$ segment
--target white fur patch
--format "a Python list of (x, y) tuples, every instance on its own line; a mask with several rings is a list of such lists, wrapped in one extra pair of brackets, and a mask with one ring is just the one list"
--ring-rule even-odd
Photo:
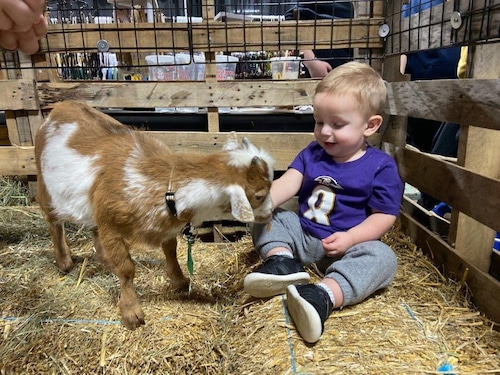
[(269, 174), (269, 180), (273, 181), (274, 177), (274, 172), (273, 168), (275, 160), (264, 150), (258, 148), (251, 143), (248, 148), (240, 148), (233, 150), (229, 152), (230, 158), (228, 164), (239, 168), (245, 166), (249, 166), (251, 162), (254, 157), (258, 157), (264, 160), (268, 166)]
[(230, 204), (229, 197), (224, 193), (224, 186), (201, 179), (194, 179), (190, 181), (187, 181), (185, 185), (179, 186), (175, 193), (176, 206), (179, 216), (182, 217), (182, 212), (191, 209), (194, 213), (194, 217), (190, 220), (196, 227), (205, 221), (227, 219), (232, 219), (230, 212), (224, 212), (230, 209)]
[(73, 222), (86, 225), (91, 227), (95, 225), (89, 195), (89, 190), (93, 184), (98, 169), (92, 164), (97, 157), (90, 157), (82, 155), (67, 146), (68, 140), (78, 128), (77, 123), (65, 124), (57, 128), (51, 123), (47, 123), (44, 127), (46, 131), (46, 144), (41, 155), (41, 166), (43, 179), (51, 199), (52, 204), (57, 215)]

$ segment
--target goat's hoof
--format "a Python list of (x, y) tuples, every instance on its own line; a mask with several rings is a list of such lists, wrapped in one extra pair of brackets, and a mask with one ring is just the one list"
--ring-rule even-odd
[(71, 258), (67, 258), (67, 259), (60, 260), (56, 260), (55, 263), (58, 268), (63, 272), (65, 273), (69, 273), (74, 267), (74, 263)]
[(138, 308), (137, 310), (133, 309), (132, 310), (125, 313), (122, 312), (122, 324), (127, 328), (131, 330), (134, 330), (139, 327), (143, 325), (145, 325), (144, 315), (142, 311), (142, 309)]
[(173, 290), (176, 291), (181, 292), (185, 292), (189, 291), (190, 281), (189, 279), (183, 279), (176, 281), (172, 281), (172, 283), (171, 285)]

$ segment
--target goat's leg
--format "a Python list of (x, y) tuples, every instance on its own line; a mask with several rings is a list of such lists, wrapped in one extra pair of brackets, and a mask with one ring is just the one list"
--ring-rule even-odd
[(180, 290), (188, 290), (190, 281), (185, 277), (179, 265), (177, 258), (177, 238), (172, 239), (163, 242), (161, 246), (166, 258), (166, 271), (167, 275), (171, 280), (173, 289)]
[(73, 269), (74, 265), (73, 261), (71, 257), (71, 252), (67, 243), (65, 234), (64, 225), (62, 222), (58, 222), (51, 214), (46, 215), (46, 220), (48, 224), (51, 237), (53, 242), (55, 259), (56, 266), (62, 271), (66, 273), (71, 271)]
[(65, 235), (63, 222), (58, 221), (57, 217), (52, 213), (52, 209), (50, 205), (50, 197), (48, 193), (42, 177), (38, 177), (38, 184), (37, 188), (38, 192), (38, 201), (41, 209), (46, 220), (54, 248), (55, 262), (57, 267), (64, 272), (69, 272), (73, 269), (74, 264), (71, 258), (71, 252), (67, 243)]
[(94, 257), (97, 261), (104, 262), (103, 251), (103, 250), (99, 235), (98, 229), (97, 227), (92, 230), (93, 236), (94, 251), (95, 251)]
[(135, 266), (129, 252), (129, 247), (121, 236), (104, 233), (101, 231), (97, 241), (102, 245), (99, 256), (102, 257), (102, 260), (120, 280), (120, 295), (118, 305), (119, 306), (123, 325), (132, 330), (140, 326), (145, 324), (144, 318), (144, 314), (140, 306), (137, 295), (134, 288), (133, 281), (135, 274)]

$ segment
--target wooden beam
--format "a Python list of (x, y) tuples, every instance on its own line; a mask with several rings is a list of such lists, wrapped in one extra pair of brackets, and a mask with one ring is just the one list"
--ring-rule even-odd
[[(464, 213), (487, 226), (496, 230), (500, 230), (500, 194), (494, 194), (500, 191), (500, 181), (486, 177), (454, 164), (431, 157), (429, 155), (407, 149), (399, 149), (396, 153), (396, 160), (403, 180), (434, 197), (447, 203), (456, 210)], [(489, 251), (491, 252), (491, 245)]]
[(500, 97), (500, 79), (451, 79), (447, 80), (437, 80), (402, 82), (388, 82), (388, 99), (385, 111), (391, 115), (408, 116), (425, 119), (453, 122), (466, 125), (471, 124), (481, 127), (500, 130), (500, 108), (498, 104)]
[(437, 235), (420, 224), (413, 218), (404, 212), (400, 214), (400, 220), (404, 230), (409, 236), (413, 238), (417, 246), (421, 248), (424, 253), (428, 255), (436, 266), (447, 276), (457, 281), (464, 280), (471, 292), (473, 301), (480, 311), (484, 313), (487, 317), (498, 324), (500, 324), (500, 282), (478, 268), (473, 264), (462, 258), (445, 242)]
[(30, 146), (25, 147), (7, 146), (2, 146), (0, 149), (0, 176), (17, 175), (37, 175), (34, 155), (34, 147)]
[[(292, 133), (288, 132), (285, 137), (280, 133), (237, 132), (237, 135), (240, 139), (246, 136), (257, 146), (266, 149), (271, 156), (275, 159), (275, 170), (286, 170), (293, 159), (299, 151), (312, 141), (314, 137), (312, 133)], [(220, 151), (230, 133), (224, 132), (211, 133), (205, 132), (169, 132), (156, 131), (152, 132), (144, 131), (158, 139), (164, 143), (175, 152), (189, 152), (210, 153)], [(34, 147), (0, 147), (0, 175), (9, 175), (36, 174), (36, 169), (34, 155)], [(376, 146), (380, 143), (380, 135), (377, 134), (369, 138), (369, 143)]]
[(382, 17), (346, 20), (342, 19), (307, 21), (255, 22), (228, 22), (208, 21), (190, 24), (176, 23), (97, 24), (61, 24), (49, 25), (48, 35), (41, 40), (39, 53), (71, 52), (84, 51), (97, 52), (97, 42), (105, 39), (110, 47), (110, 52), (127, 52), (193, 49), (197, 51), (219, 51), (264, 50), (278, 51), (286, 49), (325, 48), (383, 48), (383, 41), (378, 35), (378, 28), (384, 21)]
[(2, 94), (1, 110), (38, 110), (36, 82), (32, 79), (12, 79), (10, 80), (6, 80), (0, 81), (0, 91)]
[(54, 103), (68, 99), (72, 99), (85, 102), (93, 107), (126, 108), (179, 107), (227, 107), (236, 106), (243, 107), (308, 105), (312, 103), (312, 97), (318, 81), (314, 80), (274, 81), (269, 80), (251, 81), (236, 81), (201, 82), (134, 82), (130, 81), (120, 82), (101, 81), (94, 82), (39, 83), (38, 92), (41, 109), (51, 108)]
[[(472, 116), (469, 120), (468, 125), (475, 125), (481, 123), (481, 127), (472, 126), (461, 127), (458, 157), (459, 163), (471, 171), (487, 178), (500, 179), (500, 132), (491, 129), (500, 129), (496, 126), (489, 128), (490, 124), (498, 125), (499, 118), (486, 118)], [(455, 247), (458, 253), (485, 271), (489, 269), (491, 258), (491, 249), (495, 232), (500, 230), (500, 225), (495, 226), (489, 225), (487, 221), (480, 220), (475, 216), (461, 210), (456, 221), (457, 226), (455, 240)], [(495, 44), (476, 46), (473, 51), (469, 51), (472, 56), (471, 70), (476, 79), (494, 79), (499, 81), (500, 73), (500, 66), (497, 61), (500, 56), (500, 44)], [(470, 188), (477, 200), (470, 203), (478, 205), (481, 210), (489, 210), (479, 202), (482, 198), (476, 195), (484, 194), (499, 199), (500, 188), (498, 186), (485, 191), (476, 191), (472, 185)], [(500, 209), (497, 205), (494, 215), (499, 216)], [(500, 91), (497, 87), (496, 94), (498, 98)], [(498, 109), (498, 99), (496, 105)], [(469, 195), (464, 190), (464, 194)]]

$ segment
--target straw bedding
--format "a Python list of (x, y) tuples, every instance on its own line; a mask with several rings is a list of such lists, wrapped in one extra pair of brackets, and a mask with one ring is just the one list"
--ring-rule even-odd
[[(118, 279), (94, 259), (90, 233), (75, 227), (68, 227), (69, 242), (77, 262), (75, 269), (66, 275), (59, 272), (53, 262), (52, 248), (47, 229), (37, 207), (0, 207), (0, 374), (318, 374), (435, 374), (444, 363), (453, 366), (453, 374), (483, 374), (500, 372), (500, 332), (468, 302), (466, 286), (446, 279), (396, 227), (384, 239), (396, 252), (399, 262), (398, 274), (390, 287), (358, 305), (335, 311), (327, 321), (322, 339), (315, 345), (307, 345), (298, 336), (286, 311), (283, 296), (262, 300), (251, 299), (242, 290), (243, 277), (260, 262), (247, 236), (234, 243), (211, 244), (198, 241), (193, 245), (194, 269), (190, 294), (170, 291), (162, 252), (158, 249), (142, 249), (132, 253), (136, 264), (136, 288), (146, 316), (146, 325), (132, 332), (121, 326), (117, 309)], [(187, 242), (179, 238), (179, 262), (186, 268)], [(314, 280), (319, 277), (311, 270)]]

